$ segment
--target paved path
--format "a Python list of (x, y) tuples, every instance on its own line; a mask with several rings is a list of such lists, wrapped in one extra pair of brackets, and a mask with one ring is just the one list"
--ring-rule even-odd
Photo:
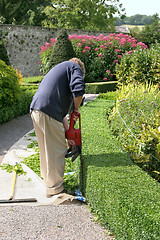
[(29, 114), (22, 116), (14, 119), (8, 122), (1, 125), (0, 126), (0, 163), (1, 165), (2, 160), (7, 152), (13, 144), (14, 144), (22, 137), (31, 130), (33, 129), (32, 119), (31, 118)]

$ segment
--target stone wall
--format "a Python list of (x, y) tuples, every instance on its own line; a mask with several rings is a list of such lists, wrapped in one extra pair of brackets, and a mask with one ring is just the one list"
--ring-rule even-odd
[[(49, 28), (45, 28), (33, 26), (26, 26), (10, 25), (6, 25), (0, 24), (0, 30), (2, 30), (3, 34), (4, 37), (5, 35), (5, 44), (8, 54), (11, 65), (16, 69), (21, 72), (24, 77), (34, 76), (38, 76), (40, 73), (38, 62), (40, 61), (39, 57), (39, 53), (42, 45), (44, 45), (47, 40), (49, 42), (50, 38), (56, 38), (58, 33), (59, 33), (60, 29)], [(80, 30), (73, 30), (69, 29), (71, 30), (67, 30), (68, 35), (70, 34), (72, 35), (76, 33), (78, 35), (85, 34), (92, 35), (92, 34), (97, 36), (102, 33), (102, 34), (107, 35), (107, 33), (105, 32), (90, 31)]]

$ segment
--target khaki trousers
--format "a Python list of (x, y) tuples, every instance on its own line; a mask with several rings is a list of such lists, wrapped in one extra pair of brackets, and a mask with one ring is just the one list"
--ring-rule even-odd
[(65, 153), (67, 149), (67, 147), (65, 137), (65, 131), (62, 123), (61, 123), (42, 112), (41, 111), (33, 110), (31, 114), (38, 143), (40, 152), (40, 162), (41, 174), (44, 179), (45, 184), (46, 188), (46, 194), (57, 194), (62, 191), (64, 190), (63, 184), (64, 180), (63, 179), (65, 167)]

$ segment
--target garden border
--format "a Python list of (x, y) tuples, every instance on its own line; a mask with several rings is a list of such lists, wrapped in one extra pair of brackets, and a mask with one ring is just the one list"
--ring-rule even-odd
[[(160, 187), (159, 183), (130, 160), (128, 153), (125, 152), (111, 132), (106, 116), (107, 112), (113, 105), (113, 101), (95, 100), (94, 103), (89, 103), (82, 108), (82, 138), (83, 142), (82, 163), (83, 179), (81, 183), (81, 187), (94, 213), (98, 216), (101, 223), (111, 231), (112, 231), (116, 239), (126, 240), (131, 239), (137, 240), (141, 239), (146, 240), (158, 240), (160, 229), (160, 218), (159, 214), (160, 210), (160, 204), (159, 199)], [(97, 119), (93, 121), (93, 115)]]

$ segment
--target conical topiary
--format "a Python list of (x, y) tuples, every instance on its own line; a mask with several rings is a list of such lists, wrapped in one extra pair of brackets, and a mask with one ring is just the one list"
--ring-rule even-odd
[(54, 66), (64, 61), (66, 61), (74, 57), (76, 57), (76, 55), (71, 42), (68, 38), (68, 36), (65, 29), (62, 29), (59, 33), (57, 37), (53, 51), (51, 54), (50, 59), (48, 66), (48, 71)]

